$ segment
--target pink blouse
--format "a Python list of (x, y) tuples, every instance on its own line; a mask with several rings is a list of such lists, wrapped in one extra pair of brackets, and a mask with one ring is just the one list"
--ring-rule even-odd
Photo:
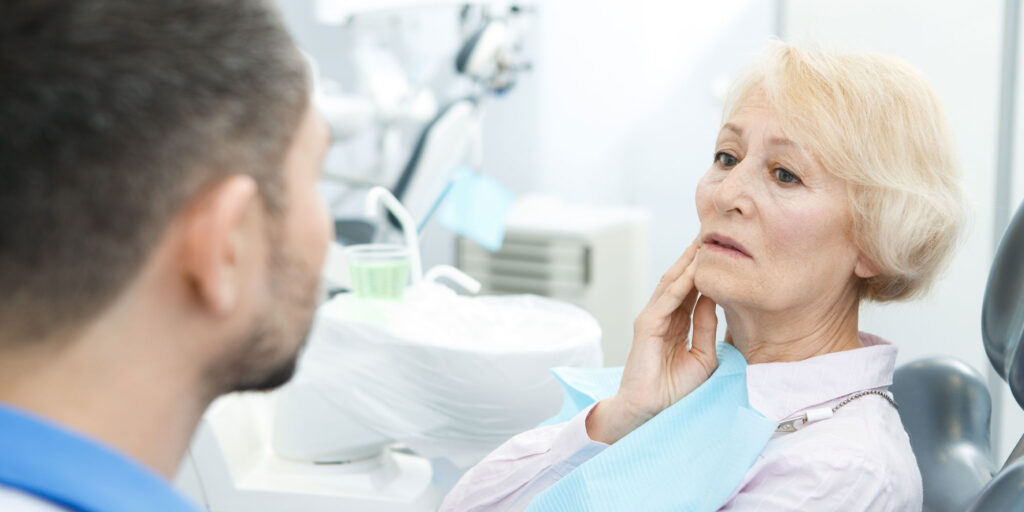
[[(721, 510), (742, 511), (841, 510), (848, 511), (920, 511), (922, 507), (922, 482), (914, 455), (896, 409), (880, 396), (868, 394), (845, 405), (831, 418), (811, 423), (793, 433), (776, 433)], [(532, 498), (608, 446), (589, 438), (584, 424), (593, 405), (568, 422), (531, 430), (513, 437), (468, 471), (445, 499), (441, 512), (495, 511), (524, 510)], [(779, 422), (801, 416), (807, 409), (835, 405), (851, 395), (864, 390), (885, 390), (892, 383), (897, 347), (875, 336), (861, 332), (863, 348), (819, 356), (798, 362), (755, 364), (747, 367), (748, 396), (751, 406), (765, 416)]]

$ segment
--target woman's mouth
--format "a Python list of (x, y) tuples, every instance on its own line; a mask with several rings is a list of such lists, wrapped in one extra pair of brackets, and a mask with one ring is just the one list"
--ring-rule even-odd
[(704, 247), (714, 252), (732, 256), (749, 258), (751, 257), (744, 247), (734, 240), (722, 235), (714, 234), (710, 234), (703, 239)]

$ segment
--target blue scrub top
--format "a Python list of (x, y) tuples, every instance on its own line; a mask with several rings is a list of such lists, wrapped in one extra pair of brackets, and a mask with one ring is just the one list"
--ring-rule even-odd
[(161, 477), (139, 463), (97, 442), (30, 413), (0, 403), (0, 484), (17, 489), (75, 511), (92, 512), (128, 512), (149, 511), (198, 512), (197, 508), (175, 490)]

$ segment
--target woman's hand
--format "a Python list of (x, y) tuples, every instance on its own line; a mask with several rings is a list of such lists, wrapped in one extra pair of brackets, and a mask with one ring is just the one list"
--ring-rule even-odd
[[(704, 383), (718, 366), (715, 344), (717, 321), (714, 302), (706, 296), (699, 296), (694, 284), (694, 275), (700, 244), (695, 241), (661, 279), (650, 300), (635, 321), (633, 344), (625, 366), (619, 391), (615, 396), (601, 401), (592, 411), (586, 421), (587, 432), (591, 439), (612, 444)], [(688, 347), (687, 339), (691, 326), (691, 317), (693, 330), (692, 348)]]

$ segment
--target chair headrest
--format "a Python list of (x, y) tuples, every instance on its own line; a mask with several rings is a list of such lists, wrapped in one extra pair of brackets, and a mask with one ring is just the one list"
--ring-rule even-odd
[(1007, 381), (1018, 404), (1024, 407), (1024, 351), (1020, 348), (1024, 337), (1024, 204), (1021, 204), (1009, 224), (997, 249), (987, 282), (982, 313), (982, 334), (985, 350), (992, 365), (1003, 379)]

